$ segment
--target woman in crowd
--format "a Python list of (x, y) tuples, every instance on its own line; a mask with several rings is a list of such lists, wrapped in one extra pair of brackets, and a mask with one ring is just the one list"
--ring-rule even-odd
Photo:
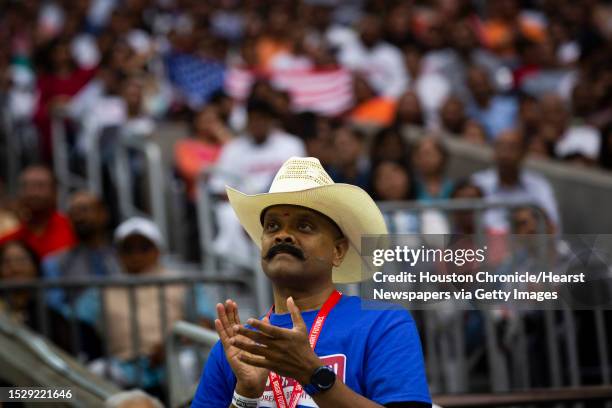
[(453, 182), (447, 178), (445, 174), (448, 158), (448, 153), (440, 138), (432, 136), (428, 136), (419, 140), (415, 145), (412, 158), (415, 172), (416, 172), (415, 187), (415, 195), (416, 199), (422, 202), (430, 202), (435, 200), (446, 199), (450, 198), (453, 187)]

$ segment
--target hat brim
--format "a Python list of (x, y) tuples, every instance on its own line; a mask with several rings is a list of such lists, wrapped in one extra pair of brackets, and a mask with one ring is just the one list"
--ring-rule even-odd
[(367, 270), (361, 268), (368, 265), (363, 262), (361, 255), (361, 238), (365, 235), (378, 235), (387, 234), (387, 229), (382, 214), (370, 196), (362, 189), (352, 185), (338, 183), (305, 190), (290, 192), (267, 193), (248, 195), (230, 187), (226, 187), (227, 192), (230, 203), (243, 227), (257, 246), (261, 249), (261, 240), (263, 229), (259, 218), (263, 210), (273, 205), (297, 205), (315, 210), (325, 215), (334, 221), (339, 226), (349, 243), (349, 248), (341, 265), (332, 269), (332, 280), (337, 283), (351, 283), (358, 282), (368, 277)]

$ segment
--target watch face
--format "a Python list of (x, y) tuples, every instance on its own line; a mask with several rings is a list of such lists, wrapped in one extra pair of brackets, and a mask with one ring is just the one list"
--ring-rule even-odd
[(312, 379), (313, 384), (322, 390), (328, 389), (332, 387), (336, 379), (336, 375), (332, 369), (326, 366), (322, 366), (314, 374)]

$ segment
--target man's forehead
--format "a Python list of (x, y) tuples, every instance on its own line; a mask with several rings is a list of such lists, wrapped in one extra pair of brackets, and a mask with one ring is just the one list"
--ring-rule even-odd
[(262, 219), (268, 216), (279, 216), (302, 215), (310, 215), (316, 217), (325, 218), (323, 215), (316, 211), (308, 208), (296, 205), (286, 205), (275, 205), (267, 208), (263, 210), (262, 215)]

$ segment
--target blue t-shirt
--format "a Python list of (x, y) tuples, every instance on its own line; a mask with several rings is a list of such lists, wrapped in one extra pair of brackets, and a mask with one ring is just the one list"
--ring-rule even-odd
[[(336, 371), (337, 378), (357, 393), (380, 404), (409, 401), (431, 402), (424, 366), (421, 344), (414, 320), (406, 310), (384, 305), (384, 310), (368, 310), (364, 308), (365, 301), (357, 297), (343, 296), (330, 313), (323, 326), (315, 351), (319, 358)], [(225, 357), (223, 346), (218, 342), (211, 351), (191, 407), (226, 408), (230, 406), (236, 379)], [(289, 329), (293, 326), (290, 314), (271, 314), (271, 324)], [(268, 383), (258, 407), (277, 407)], [(314, 400), (304, 392), (298, 403), (298, 408), (316, 407)], [(309, 311), (301, 314), (309, 330), (318, 311)], [(295, 383), (294, 379), (283, 379), (282, 383), (286, 395), (290, 395)]]

